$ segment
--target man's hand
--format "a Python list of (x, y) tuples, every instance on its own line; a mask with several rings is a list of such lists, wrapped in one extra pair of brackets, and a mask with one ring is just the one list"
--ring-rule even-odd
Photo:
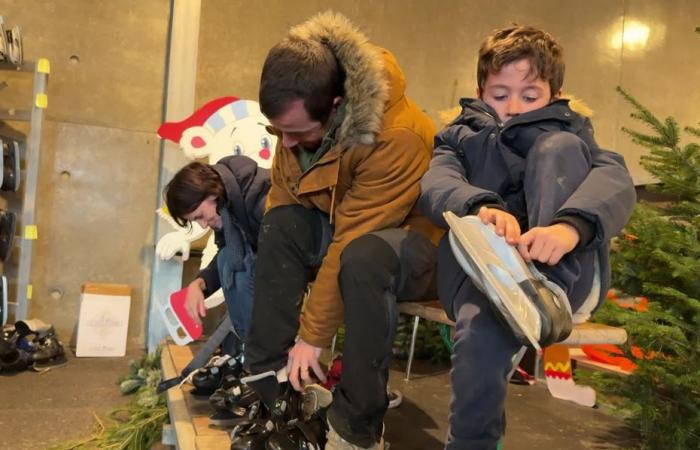
[(570, 225), (563, 223), (559, 223), (545, 227), (534, 227), (522, 235), (518, 246), (518, 250), (526, 262), (537, 261), (551, 265), (557, 264), (563, 256), (573, 250), (579, 242), (580, 237), (576, 229)]
[(494, 224), (496, 233), (500, 236), (505, 236), (506, 241), (513, 246), (519, 242), (521, 230), (518, 222), (514, 216), (505, 211), (495, 208), (481, 207), (478, 213), (478, 216), (484, 224), (490, 223)]
[(289, 351), (287, 369), (289, 380), (296, 391), (303, 391), (303, 386), (313, 381), (309, 369), (310, 367), (316, 376), (320, 381), (325, 382), (326, 378), (319, 364), (318, 360), (321, 352), (321, 348), (310, 345), (299, 338), (293, 348)]
[(206, 317), (206, 308), (204, 302), (204, 295), (203, 291), (205, 288), (205, 284), (203, 278), (197, 278), (188, 285), (188, 287), (185, 304), (185, 309), (193, 320), (199, 325), (202, 323), (200, 317)]

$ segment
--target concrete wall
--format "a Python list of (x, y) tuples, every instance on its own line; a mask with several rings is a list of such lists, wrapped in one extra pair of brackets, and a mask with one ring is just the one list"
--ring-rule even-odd
[[(494, 29), (514, 22), (542, 27), (558, 38), (564, 47), (567, 64), (564, 92), (582, 98), (595, 112), (594, 125), (600, 146), (618, 150), (625, 155), (637, 183), (649, 182), (650, 178), (638, 165), (638, 159), (643, 150), (631, 143), (619, 127), (634, 125), (628, 117), (631, 109), (614, 90), (620, 84), (659, 116), (673, 115), (681, 124), (692, 125), (700, 121), (700, 90), (695, 88), (695, 80), (700, 79), (700, 60), (695, 57), (700, 49), (700, 36), (693, 31), (700, 23), (700, 2), (693, 0), (592, 0), (586, 1), (534, 0), (379, 0), (375, 1), (311, 0), (302, 1), (272, 0), (256, 3), (244, 0), (208, 0), (203, 2), (197, 86), (198, 102), (228, 93), (250, 98), (257, 98), (259, 70), (268, 49), (282, 37), (287, 29), (319, 11), (330, 9), (344, 13), (373, 41), (393, 51), (407, 76), (409, 95), (433, 117), (438, 118), (438, 112), (454, 106), (460, 97), (475, 95), (476, 55), (481, 42)], [(639, 25), (648, 27), (648, 41), (643, 48), (619, 45), (622, 28), (640, 30)]]
[[(77, 317), (80, 284), (86, 281), (124, 282), (133, 286), (130, 345), (142, 345), (152, 255), (153, 211), (157, 202), (158, 143), (154, 132), (161, 120), (170, 1), (164, 0), (118, 0), (97, 2), (85, 0), (0, 0), (0, 12), (8, 25), (23, 25), (26, 58), (48, 57), (52, 62), (47, 126), (45, 130), (37, 209), (40, 238), (35, 247), (33, 277), (34, 295), (29, 314), (53, 322), (63, 334), (71, 334)], [(595, 111), (594, 123), (600, 145), (623, 152), (638, 183), (651, 180), (636, 164), (641, 152), (619, 129), (633, 124), (628, 117), (631, 110), (613, 90), (620, 84), (660, 116), (674, 115), (681, 124), (695, 124), (700, 119), (699, 60), (700, 36), (692, 32), (700, 20), (700, 2), (692, 0), (487, 1), (483, 0), (360, 0), (353, 2), (334, 0), (202, 0), (197, 83), (197, 105), (223, 94), (256, 99), (260, 67), (270, 46), (284, 36), (287, 29), (319, 11), (333, 9), (348, 15), (373, 41), (394, 51), (407, 76), (409, 94), (436, 120), (440, 111), (454, 106), (460, 97), (474, 95), (476, 53), (483, 38), (495, 28), (515, 22), (543, 27), (560, 39), (566, 51), (567, 73), (564, 90), (585, 100)], [(615, 35), (639, 25), (648, 27), (647, 45), (643, 47), (613, 45)], [(14, 93), (31, 88), (26, 80), (9, 76), (9, 87), (0, 91), (0, 107), (22, 101)]]
[[(146, 303), (150, 277), (159, 144), (155, 131), (161, 120), (169, 13), (169, 0), (124, 0), (105, 2), (82, 0), (45, 1), (37, 0), (0, 0), (0, 15), (4, 16), (6, 25), (22, 25), (26, 60), (47, 57), (51, 63), (48, 116), (44, 131), (36, 206), (39, 237), (34, 246), (32, 280), (34, 287), (28, 315), (54, 323), (64, 340), (69, 341), (77, 321), (81, 285), (86, 281), (129, 284), (132, 288), (132, 304), (130, 317), (129, 346), (143, 345)], [(0, 105), (5, 108), (6, 101), (26, 109), (31, 102), (31, 76), (11, 76), (6, 89), (0, 91)], [(23, 129), (25, 124), (9, 123), (12, 128)]]

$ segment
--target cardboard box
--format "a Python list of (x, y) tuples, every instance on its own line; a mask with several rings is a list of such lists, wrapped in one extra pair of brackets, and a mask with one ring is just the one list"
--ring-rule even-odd
[(82, 286), (77, 336), (76, 357), (116, 357), (125, 355), (128, 328), (130, 304), (130, 289), (129, 285), (94, 283), (87, 283)]

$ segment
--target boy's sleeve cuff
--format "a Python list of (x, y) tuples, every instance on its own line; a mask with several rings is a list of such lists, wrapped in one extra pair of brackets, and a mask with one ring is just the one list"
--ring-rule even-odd
[(493, 203), (485, 202), (483, 203), (479, 203), (475, 205), (469, 210), (467, 215), (477, 215), (479, 211), (482, 207), (497, 209), (504, 211), (505, 211), (505, 209), (502, 205), (498, 203)]
[(578, 216), (570, 215), (558, 217), (551, 224), (564, 223), (570, 225), (579, 233), (579, 242), (576, 248), (581, 248), (585, 247), (591, 243), (595, 234), (595, 228), (592, 223)]

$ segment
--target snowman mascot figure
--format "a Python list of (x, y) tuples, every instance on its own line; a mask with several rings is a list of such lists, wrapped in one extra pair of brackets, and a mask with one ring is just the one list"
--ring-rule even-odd
[[(194, 160), (207, 158), (209, 164), (214, 164), (224, 157), (232, 155), (245, 155), (256, 161), (259, 166), (265, 168), (271, 168), (277, 137), (266, 130), (270, 123), (261, 112), (257, 102), (230, 97), (222, 97), (209, 102), (181, 122), (168, 122), (161, 125), (158, 130), (158, 136), (179, 144), (188, 159)], [(194, 221), (189, 228), (179, 227), (162, 208), (157, 212), (172, 225), (175, 230), (162, 236), (156, 246), (156, 255), (163, 260), (171, 259), (176, 253), (181, 252), (183, 261), (189, 258), (191, 243), (205, 236), (209, 230), (201, 227)], [(205, 268), (218, 252), (212, 232), (203, 253), (200, 268)], [(214, 305), (223, 302), (223, 294), (220, 288), (207, 299), (207, 304)]]

